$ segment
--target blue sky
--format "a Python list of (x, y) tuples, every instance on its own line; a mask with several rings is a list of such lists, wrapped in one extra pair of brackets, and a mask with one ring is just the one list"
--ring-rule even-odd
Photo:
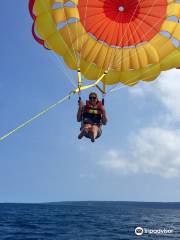
[[(103, 135), (94, 145), (86, 139), (80, 142), (77, 138), (79, 126), (76, 120), (77, 98), (73, 97), (70, 101), (66, 102), (25, 128), (20, 130), (16, 133), (0, 143), (0, 202), (31, 202), (87, 200), (172, 201), (179, 201), (180, 197), (179, 187), (180, 165), (180, 155), (179, 151), (180, 141), (179, 123), (180, 119), (180, 98), (179, 93), (180, 85), (179, 81), (180, 73), (177, 69), (162, 74), (158, 80), (149, 84), (141, 84), (132, 88), (124, 88), (106, 97), (106, 108), (109, 121), (107, 126), (103, 130)], [(0, 48), (1, 52), (0, 91), (0, 113), (1, 119), (0, 130), (1, 136), (67, 94), (73, 87), (67, 76), (71, 76), (75, 82), (75, 76), (64, 65), (61, 59), (57, 59), (55, 55), (45, 50), (34, 41), (31, 34), (32, 21), (28, 14), (27, 1), (20, 1), (17, 6), (14, 0), (10, 3), (5, 1), (1, 5), (3, 10), (1, 14), (1, 29)], [(89, 94), (84, 92), (84, 98)]]

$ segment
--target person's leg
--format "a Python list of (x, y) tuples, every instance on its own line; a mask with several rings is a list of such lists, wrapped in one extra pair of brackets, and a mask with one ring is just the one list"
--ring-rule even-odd
[(91, 129), (91, 124), (84, 124), (84, 126), (83, 126), (81, 131), (78, 137), (78, 139), (80, 139), (87, 135), (88, 135), (89, 131), (90, 127)]
[(91, 139), (92, 142), (93, 134), (92, 130), (92, 126), (93, 125), (89, 124), (88, 125), (86, 128), (86, 136), (85, 134), (86, 137)]
[(98, 134), (99, 128), (97, 125), (93, 125), (92, 128), (92, 136), (91, 141), (94, 142)]
[(98, 131), (96, 139), (100, 137), (102, 134), (102, 130), (101, 125), (98, 129)]

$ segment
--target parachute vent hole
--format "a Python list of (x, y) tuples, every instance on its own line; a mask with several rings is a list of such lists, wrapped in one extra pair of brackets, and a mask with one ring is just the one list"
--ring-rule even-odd
[(75, 3), (74, 3), (70, 1), (69, 1), (65, 3), (64, 6), (69, 7), (75, 7), (76, 6)]
[(146, 44), (146, 41), (138, 43), (137, 45), (133, 45), (121, 47), (116, 45), (109, 45), (104, 41), (100, 39), (97, 39), (92, 33), (88, 32), (88, 35), (92, 37), (93, 39), (106, 46), (108, 46), (112, 48), (119, 49), (125, 48), (126, 49), (134, 48), (138, 46), (140, 46)]
[(172, 36), (169, 32), (165, 31), (161, 31), (160, 34), (171, 41), (171, 42), (177, 49), (180, 45), (180, 43), (176, 38), (172, 37)]
[(160, 34), (168, 39), (172, 38), (171, 37), (171, 34), (169, 32), (165, 31), (161, 31)]
[(75, 7), (76, 6), (73, 2), (69, 1), (64, 4), (62, 3), (55, 3), (52, 5), (52, 9), (56, 9), (66, 7)]
[(125, 7), (122, 5), (121, 6), (120, 5), (118, 9), (120, 12), (124, 12), (125, 11)]
[(75, 23), (79, 21), (78, 19), (74, 18), (70, 18), (69, 20), (68, 18), (68, 23)]
[(179, 21), (177, 17), (175, 16), (170, 16), (166, 18), (168, 19), (166, 20), (176, 22), (178, 23)]
[(61, 3), (54, 3), (52, 7), (52, 9), (56, 9), (64, 7), (63, 6), (63, 4)]
[(67, 22), (62, 22), (56, 25), (56, 29), (59, 30), (63, 28), (67, 25)]
[(75, 18), (72, 18), (68, 19), (68, 21), (61, 22), (56, 25), (56, 29), (59, 30), (63, 28), (69, 24), (78, 22), (79, 20)]
[(172, 37), (171, 36), (170, 40), (175, 47), (178, 48), (180, 45), (180, 41), (179, 41), (176, 39)]

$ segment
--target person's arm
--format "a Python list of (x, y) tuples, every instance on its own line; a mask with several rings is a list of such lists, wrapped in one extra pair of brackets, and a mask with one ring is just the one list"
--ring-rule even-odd
[(106, 111), (105, 110), (103, 106), (102, 108), (102, 124), (105, 125), (106, 125), (107, 121)]
[(82, 101), (81, 100), (78, 102), (79, 106), (77, 114), (77, 121), (80, 122), (82, 121), (82, 116), (84, 105)]

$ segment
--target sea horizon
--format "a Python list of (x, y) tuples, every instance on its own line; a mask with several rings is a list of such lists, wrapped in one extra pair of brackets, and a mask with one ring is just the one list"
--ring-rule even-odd
[(72, 203), (84, 203), (89, 202), (96, 203), (100, 202), (107, 203), (146, 203), (144, 204), (152, 203), (169, 204), (180, 204), (180, 200), (179, 202), (177, 201), (143, 201), (129, 200), (125, 201), (117, 200), (64, 200), (60, 201), (45, 201), (29, 202), (24, 202), (26, 201), (19, 202), (21, 201), (17, 202), (16, 201), (12, 202), (8, 201), (0, 202), (0, 204), (51, 204)]
[(180, 202), (151, 202), (129, 201), (94, 201), (63, 201), (32, 203), (11, 203), (13, 202), (0, 203), (0, 239), (18, 239), (22, 240), (28, 238), (28, 239), (65, 240), (84, 240), (82, 239), (94, 240), (98, 239), (103, 240), (112, 240), (116, 239), (121, 240), (135, 240), (138, 234), (143, 235), (143, 239), (154, 240), (154, 237), (158, 237), (158, 239), (180, 239), (180, 218)]

